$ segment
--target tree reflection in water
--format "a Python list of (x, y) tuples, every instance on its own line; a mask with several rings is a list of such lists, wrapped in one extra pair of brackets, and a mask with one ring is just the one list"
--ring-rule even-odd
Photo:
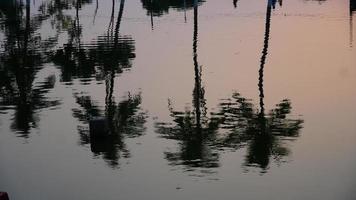
[[(90, 145), (95, 156), (101, 156), (113, 167), (119, 166), (119, 157), (129, 157), (129, 152), (125, 144), (125, 138), (141, 136), (145, 130), (146, 114), (141, 109), (141, 94), (129, 95), (125, 96), (123, 100), (116, 102), (114, 96), (115, 76), (132, 67), (132, 61), (135, 57), (135, 41), (129, 36), (120, 35), (120, 26), (124, 10), (125, 0), (121, 0), (115, 23), (115, 0), (112, 1), (112, 13), (108, 27), (104, 34), (96, 37), (94, 41), (87, 43), (82, 42), (82, 29), (79, 12), (83, 5), (93, 2), (89, 0), (75, 1), (47, 1), (39, 8), (40, 14), (31, 16), (30, 1), (0, 1), (1, 16), (4, 20), (0, 29), (4, 33), (5, 39), (2, 43), (2, 50), (0, 54), (0, 104), (2, 109), (14, 108), (15, 112), (11, 128), (19, 132), (20, 136), (27, 137), (31, 129), (36, 127), (39, 119), (35, 116), (38, 110), (59, 105), (60, 101), (47, 98), (46, 94), (53, 88), (56, 81), (55, 76), (51, 75), (44, 77), (44, 81), (37, 81), (36, 75), (44, 63), (53, 62), (61, 69), (61, 81), (71, 83), (75, 78), (79, 78), (85, 83), (86, 78), (95, 78), (105, 82), (106, 89), (105, 106), (101, 106), (89, 95), (75, 92), (74, 97), (79, 107), (73, 109), (73, 116), (83, 124), (78, 129), (81, 145)], [(170, 8), (181, 10), (194, 9), (193, 58), (195, 76), (192, 102), (193, 110), (176, 111), (170, 103), (169, 108), (174, 124), (156, 123), (157, 131), (161, 137), (179, 141), (179, 152), (165, 152), (166, 159), (173, 165), (183, 165), (189, 170), (198, 168), (207, 172), (213, 172), (209, 169), (219, 167), (219, 154), (222, 148), (237, 148), (246, 147), (247, 151), (244, 166), (249, 167), (258, 167), (266, 172), (272, 159), (280, 163), (290, 151), (285, 145), (285, 141), (297, 137), (302, 126), (303, 120), (288, 118), (291, 111), (291, 102), (283, 99), (276, 107), (266, 114), (264, 106), (263, 77), (264, 66), (267, 55), (269, 38), (271, 15), (271, 9), (276, 6), (277, 0), (269, 0), (267, 5), (265, 35), (259, 74), (260, 109), (256, 109), (249, 99), (243, 98), (239, 93), (234, 93), (230, 99), (222, 101), (219, 105), (219, 112), (208, 114), (206, 106), (205, 89), (202, 83), (202, 67), (198, 62), (198, 8), (204, 1), (192, 0), (175, 1), (141, 0), (143, 6), (151, 16), (160, 16), (168, 12)], [(94, 140), (89, 137), (87, 126), (88, 119), (95, 116), (103, 116), (109, 121), (110, 135), (102, 140)], [(43, 21), (49, 19), (57, 31), (55, 36), (45, 40), (40, 37), (37, 32)], [(67, 32), (68, 42), (61, 48), (52, 51), (57, 44), (58, 36), (63, 30)], [(63, 11), (75, 8), (75, 16), (68, 15)], [(350, 0), (350, 7), (351, 17), (354, 10), (354, 1)], [(238, 1), (233, 1), (235, 6)]]
[(141, 0), (141, 1), (143, 8), (147, 10), (147, 15), (149, 15), (151, 20), (151, 27), (153, 31), (154, 22), (153, 21), (153, 17), (160, 17), (164, 15), (164, 14), (168, 14), (170, 9), (174, 9), (178, 11), (184, 11), (184, 18), (185, 22), (187, 21), (186, 14), (186, 10), (190, 10), (196, 6), (199, 6), (205, 2), (205, 0)]
[(5, 38), (2, 42), (2, 49), (0, 53), (0, 104), (3, 109), (7, 110), (14, 107), (15, 112), (11, 128), (17, 132), (20, 137), (28, 138), (31, 128), (36, 128), (39, 119), (36, 115), (37, 111), (46, 108), (53, 107), (59, 105), (60, 101), (47, 98), (46, 95), (54, 86), (55, 82), (55, 75), (50, 75), (42, 81), (36, 78), (36, 73), (42, 68), (42, 64), (48, 61), (48, 55), (51, 49), (56, 44), (57, 38), (56, 36), (43, 40), (37, 31), (40, 27), (42, 22), (49, 17), (41, 14), (31, 16), (31, 10), (30, 1), (27, 0), (25, 3), (21, 1), (0, 1), (0, 8), (1, 18), (4, 20), (0, 29), (4, 34)]
[[(79, 15), (76, 15), (76, 19), (68, 30), (69, 40), (67, 44), (61, 49), (57, 50), (53, 58), (54, 63), (61, 67), (62, 73), (62, 81), (67, 82), (71, 82), (75, 78), (90, 78), (94, 76), (100, 79), (105, 79), (105, 76), (114, 76), (115, 73), (121, 73), (123, 70), (131, 67), (131, 60), (135, 58), (134, 48), (134, 40), (129, 36), (120, 36), (119, 32), (125, 1), (121, 0), (120, 7), (116, 24), (114, 23), (115, 1), (112, 2), (112, 16), (106, 34), (99, 36), (94, 42), (87, 44), (82, 44), (80, 40), (81, 36), (81, 29), (79, 23)], [(79, 6), (76, 6), (76, 12), (78, 13)]]
[[(95, 156), (101, 155), (104, 160), (112, 167), (114, 168), (119, 166), (119, 159), (122, 157), (129, 157), (130, 155), (128, 150), (124, 142), (125, 138), (131, 138), (143, 135), (145, 130), (146, 114), (140, 109), (141, 99), (141, 94), (133, 95), (129, 94), (121, 101), (117, 103), (113, 100), (110, 105), (106, 105), (106, 109), (102, 109), (97, 103), (92, 100), (90, 96), (81, 96), (75, 93), (75, 98), (80, 107), (73, 110), (73, 116), (82, 122), (82, 126), (78, 126), (78, 130), (80, 135), (80, 141), (81, 145), (86, 145), (90, 144), (91, 150)], [(107, 137), (99, 138), (89, 138), (88, 122), (91, 117), (100, 116), (104, 115), (108, 117), (110, 133)], [(104, 114), (109, 113), (111, 114)]]
[(186, 165), (190, 171), (195, 168), (210, 168), (219, 166), (219, 150), (247, 148), (247, 152), (243, 166), (248, 167), (256, 167), (261, 168), (263, 173), (267, 171), (271, 158), (278, 164), (284, 162), (283, 158), (289, 155), (290, 151), (286, 145), (286, 141), (291, 141), (297, 138), (302, 127), (303, 120), (299, 119), (293, 119), (289, 117), (292, 108), (290, 100), (283, 100), (273, 109), (266, 115), (260, 111), (264, 108), (256, 109), (251, 100), (244, 98), (238, 93), (234, 93), (231, 98), (223, 100), (219, 105), (219, 113), (213, 113), (207, 123), (196, 123), (195, 119), (196, 113), (190, 111), (178, 112), (170, 109), (171, 115), (174, 121), (174, 125), (165, 123), (157, 123), (157, 132), (164, 138), (176, 140), (180, 142), (180, 151), (176, 153), (165, 153), (167, 159), (173, 165)]
[[(163, 14), (168, 14), (170, 7), (179, 11), (190, 10), (194, 8), (195, 6), (195, 1), (197, 0), (141, 0), (141, 1), (143, 8), (147, 10), (147, 15), (160, 16), (165, 15)], [(197, 3), (198, 7), (199, 6), (206, 1), (203, 0), (198, 0)]]
[[(267, 171), (271, 157), (279, 163), (284, 157), (289, 155), (290, 150), (285, 146), (283, 141), (295, 138), (299, 136), (299, 131), (302, 127), (303, 120), (299, 119), (289, 119), (287, 115), (291, 113), (291, 101), (286, 99), (277, 104), (275, 109), (273, 109), (266, 115), (264, 105), (264, 90), (263, 86), (264, 76), (264, 68), (268, 52), (270, 29), (271, 15), (271, 11), (275, 6), (276, 1), (269, 0), (267, 4), (264, 43), (260, 64), (258, 84), (259, 94), (259, 111), (255, 109), (252, 103), (238, 93), (234, 93), (231, 99), (220, 104), (221, 112), (220, 114), (224, 116), (222, 126), (223, 129), (229, 129), (228, 133), (222, 141), (220, 145), (228, 147), (239, 148), (242, 146), (247, 146), (247, 153), (244, 165), (247, 166), (253, 166), (261, 168), (263, 173)], [(278, 1), (281, 6), (283, 1)]]
[[(219, 166), (219, 157), (217, 151), (213, 149), (216, 138), (217, 131), (218, 129), (219, 119), (214, 117), (207, 117), (206, 100), (204, 96), (205, 91), (202, 82), (202, 68), (198, 63), (198, 56), (197, 52), (198, 44), (198, 2), (195, 0), (194, 11), (194, 22), (193, 45), (193, 57), (195, 80), (193, 92), (193, 102), (194, 110), (187, 109), (186, 111), (182, 112), (174, 110), (171, 104), (169, 105), (169, 109), (175, 123), (176, 124), (156, 123), (157, 131), (163, 138), (176, 140), (180, 142), (180, 148), (179, 152), (165, 152), (166, 159), (173, 165), (183, 165), (188, 167), (188, 169), (197, 168), (205, 169), (208, 168), (214, 168)], [(213, 172), (208, 170), (204, 172)]]
[[(187, 110), (185, 112), (175, 111), (170, 104), (169, 109), (174, 122), (173, 124), (165, 123), (156, 123), (157, 131), (163, 138), (171, 139), (179, 141), (179, 152), (165, 152), (166, 158), (173, 165), (184, 165), (190, 170), (201, 168), (210, 168), (219, 166), (219, 153), (226, 148), (231, 149), (247, 148), (247, 152), (243, 166), (248, 167), (257, 167), (262, 169), (262, 172), (266, 172), (270, 163), (271, 158), (278, 163), (282, 162), (284, 157), (289, 155), (290, 151), (285, 145), (285, 141), (294, 139), (299, 136), (299, 131), (302, 127), (303, 120), (288, 118), (291, 111), (291, 103), (288, 99), (283, 100), (273, 109), (266, 115), (264, 105), (263, 77), (264, 67), (267, 56), (270, 30), (271, 10), (275, 5), (277, 1), (270, 0), (267, 5), (265, 35), (259, 72), (259, 81), (258, 86), (260, 95), (259, 109), (256, 109), (251, 100), (244, 98), (238, 93), (233, 93), (232, 97), (228, 99), (223, 99), (219, 106), (219, 112), (213, 113), (208, 118), (205, 106), (206, 101), (204, 97), (204, 88), (201, 83), (202, 68), (199, 65), (197, 60), (198, 12), (197, 6), (194, 7), (194, 25), (193, 48), (193, 57), (195, 73), (195, 86), (193, 92), (193, 111)], [(282, 5), (282, 1), (278, 2)]]
[(299, 131), (302, 127), (303, 120), (299, 119), (291, 119), (287, 117), (291, 112), (291, 104), (289, 100), (283, 100), (273, 109), (266, 115), (262, 112), (263, 108), (257, 109), (254, 106), (250, 101), (244, 98), (238, 93), (234, 93), (231, 98), (220, 104), (221, 112), (220, 114), (224, 116), (221, 125), (222, 129), (228, 130), (220, 142), (220, 146), (231, 148), (237, 148), (246, 147), (248, 149), (244, 165), (247, 166), (253, 166), (261, 168), (265, 173), (268, 168), (271, 157), (278, 162), (282, 161), (284, 156), (288, 156), (290, 151), (284, 144), (284, 141), (295, 139), (299, 136)]
[[(119, 9), (115, 23), (115, 0), (113, 0), (110, 21), (105, 34), (98, 36), (96, 40), (88, 44), (83, 44), (81, 40), (82, 36), (79, 15), (79, 5), (75, 6), (76, 12), (76, 16), (68, 30), (68, 42), (63, 48), (56, 51), (53, 57), (54, 63), (58, 65), (62, 72), (62, 81), (71, 83), (74, 78), (81, 78), (84, 84), (89, 78), (96, 77), (96, 79), (105, 81), (105, 89), (106, 93), (105, 100), (105, 107), (100, 107), (98, 103), (92, 100), (91, 96), (81, 93), (75, 93), (74, 96), (79, 107), (73, 109), (73, 116), (83, 124), (78, 127), (81, 145), (86, 145), (90, 144), (91, 150), (95, 156), (100, 156), (113, 168), (119, 167), (119, 159), (122, 157), (129, 157), (129, 152), (123, 139), (133, 137), (137, 137), (143, 134), (145, 129), (144, 125), (146, 121), (146, 113), (142, 112), (140, 107), (141, 103), (141, 93), (133, 95), (129, 94), (121, 101), (117, 103), (114, 98), (115, 78), (115, 74), (120, 74), (126, 69), (130, 69), (132, 65), (131, 62), (135, 57), (134, 49), (135, 51), (134, 40), (129, 36), (120, 36), (120, 26), (124, 10), (125, 0), (120, 0)], [(88, 121), (93, 117), (99, 117), (104, 117), (108, 121), (110, 133), (107, 137), (99, 138), (89, 138)]]

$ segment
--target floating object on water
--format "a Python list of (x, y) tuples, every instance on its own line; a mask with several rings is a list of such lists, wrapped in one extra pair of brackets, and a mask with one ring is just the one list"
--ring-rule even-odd
[(9, 200), (8, 194), (5, 192), (0, 192), (0, 200)]
[(90, 133), (90, 137), (104, 137), (108, 135), (109, 133), (109, 126), (107, 118), (103, 117), (96, 117), (91, 119), (90, 118), (89, 125)]

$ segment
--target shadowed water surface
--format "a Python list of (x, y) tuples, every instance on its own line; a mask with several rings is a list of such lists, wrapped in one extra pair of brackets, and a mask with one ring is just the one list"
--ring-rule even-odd
[[(356, 60), (354, 42), (356, 4), (355, 0), (274, 0), (258, 1), (236, 0), (228, 1), (198, 0), (46, 0), (36, 1), (4, 0), (0, 4), (0, 191), (7, 191), (12, 199), (273, 199), (356, 199), (353, 189), (356, 185), (355, 169), (356, 137), (356, 88)], [(106, 118), (109, 132), (105, 138), (90, 137), (89, 121), (96, 117)]]

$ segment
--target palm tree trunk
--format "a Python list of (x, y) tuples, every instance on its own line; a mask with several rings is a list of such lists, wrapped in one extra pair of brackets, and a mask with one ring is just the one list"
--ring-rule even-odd
[(194, 101), (196, 124), (198, 129), (202, 128), (201, 127), (201, 113), (200, 109), (201, 105), (200, 106), (201, 96), (201, 74), (199, 68), (197, 52), (198, 32), (198, 11), (197, 0), (195, 0), (194, 3), (194, 24), (193, 43), (193, 57), (195, 76), (195, 80), (194, 97), (193, 96)]
[(260, 63), (259, 76), (259, 81), (258, 86), (259, 90), (260, 106), (259, 120), (261, 123), (261, 129), (262, 133), (265, 133), (265, 125), (266, 127), (265, 120), (266, 122), (265, 117), (264, 98), (264, 93), (263, 84), (264, 78), (263, 80), (264, 74), (264, 68), (268, 52), (269, 43), (270, 27), (271, 18), (272, 2), (271, 0), (268, 0), (266, 15), (265, 29), (264, 40), (264, 47), (263, 45), (262, 55)]

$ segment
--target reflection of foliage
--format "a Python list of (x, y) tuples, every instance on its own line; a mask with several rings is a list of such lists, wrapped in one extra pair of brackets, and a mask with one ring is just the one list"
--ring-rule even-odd
[(19, 132), (21, 137), (28, 137), (29, 129), (38, 127), (37, 126), (38, 119), (35, 115), (36, 111), (44, 108), (53, 107), (59, 105), (59, 100), (50, 100), (44, 95), (47, 93), (53, 88), (55, 83), (55, 79), (54, 75), (51, 75), (42, 82), (36, 82), (31, 91), (25, 92), (17, 86), (15, 86), (11, 91), (1, 90), (0, 93), (0, 106), (10, 106), (15, 105), (15, 114), (11, 128)]
[(50, 75), (52, 76), (47, 77), (45, 81), (36, 84), (33, 88), (29, 95), (24, 98), (20, 95), (15, 97), (16, 98), (11, 100), (14, 102), (17, 102), (17, 106), (14, 121), (12, 128), (19, 131), (24, 134), (27, 134), (30, 128), (35, 128), (37, 125), (37, 119), (33, 116), (37, 110), (45, 108), (53, 107), (59, 105), (60, 102), (57, 100), (50, 100), (44, 95), (47, 93), (54, 87), (55, 79), (54, 75)]
[(246, 157), (246, 166), (258, 166), (265, 170), (268, 166), (271, 155), (276, 161), (280, 161), (283, 157), (289, 155), (289, 150), (283, 146), (283, 141), (295, 138), (299, 136), (299, 131), (302, 127), (303, 120), (297, 119), (290, 119), (286, 117), (291, 111), (290, 100), (284, 100), (280, 103), (276, 105), (277, 107), (271, 111), (266, 117), (256, 110), (250, 102), (236, 93), (234, 93), (231, 99), (220, 104), (221, 110), (220, 115), (224, 115), (221, 128), (228, 130), (228, 134), (222, 139), (220, 145), (232, 148), (238, 148), (247, 145), (248, 147), (248, 153)]
[(97, 75), (97, 77), (103, 77), (106, 73), (111, 72), (121, 73), (123, 70), (131, 67), (131, 60), (135, 58), (134, 49), (135, 51), (134, 40), (128, 36), (120, 36), (119, 32), (124, 6), (124, 0), (121, 0), (120, 8), (117, 20), (114, 29), (114, 13), (115, 1), (113, 1), (112, 10), (112, 15), (107, 33), (106, 35), (98, 36), (96, 40), (88, 44), (84, 44), (80, 41), (81, 35), (81, 28), (79, 22), (78, 7), (76, 7), (77, 14), (76, 19), (72, 25), (68, 27), (67, 32), (68, 30), (69, 38), (68, 43), (62, 48), (57, 50), (54, 55), (53, 58), (54, 63), (60, 66), (62, 71), (62, 81), (70, 81), (74, 78), (86, 78), (94, 76), (92, 75)]
[[(273, 9), (275, 9), (275, 6), (277, 2), (278, 1), (280, 7), (281, 5), (282, 7), (283, 1), (284, 0), (268, 0), (271, 1)], [(321, 1), (319, 0), (317, 0), (319, 1)], [(324, 0), (321, 0), (322, 1)]]
[[(156, 125), (158, 134), (159, 132), (163, 138), (176, 140), (180, 142), (180, 148), (179, 152), (165, 152), (166, 159), (174, 165), (183, 165), (189, 168), (212, 168), (220, 166), (218, 162), (219, 158), (217, 151), (213, 149), (216, 138), (216, 134), (219, 127), (219, 118), (213, 117), (215, 116), (207, 117), (207, 112), (205, 94), (205, 90), (202, 84), (202, 68), (198, 62), (198, 6), (197, 1), (195, 1), (194, 8), (194, 16), (193, 49), (193, 53), (194, 73), (195, 77), (193, 93), (193, 99), (192, 103), (194, 108), (191, 112), (188, 108), (185, 112), (175, 111), (169, 103), (169, 109), (175, 123), (175, 125), (162, 123), (157, 123)], [(207, 173), (211, 171), (203, 171)]]
[(197, 121), (196, 110), (195, 112), (187, 110), (183, 112), (174, 111), (172, 107), (170, 106), (171, 117), (173, 117), (174, 125), (170, 123), (156, 123), (157, 132), (161, 135), (162, 138), (171, 139), (176, 140), (180, 142), (180, 152), (173, 153), (171, 152), (166, 152), (166, 157), (172, 164), (177, 165), (184, 165), (190, 167), (198, 167), (207, 168), (218, 167), (218, 155), (212, 148), (215, 143), (217, 130), (218, 130), (219, 120), (218, 118), (211, 117), (210, 119), (200, 120)]
[(62, 49), (57, 50), (53, 60), (55, 64), (61, 66), (62, 74), (61, 72), (62, 80), (60, 81), (64, 81), (66, 82), (71, 81), (73, 77), (77, 77), (84, 78), (91, 77), (95, 70), (94, 67), (94, 60), (87, 55), (86, 50), (82, 48), (81, 49), (75, 48), (72, 44), (68, 44)]
[[(221, 146), (233, 148), (239, 148), (247, 145), (247, 150), (248, 148), (244, 166), (254, 166), (262, 168), (262, 172), (266, 172), (266, 170), (269, 165), (271, 156), (278, 164), (282, 159), (282, 158), (289, 155), (289, 149), (284, 146), (284, 140), (297, 137), (301, 128), (302, 120), (298, 119), (299, 120), (288, 119), (287, 116), (291, 111), (290, 100), (284, 100), (279, 104), (278, 104), (276, 109), (271, 110), (267, 117), (265, 116), (263, 83), (264, 79), (264, 68), (268, 52), (271, 17), (272, 8), (275, 8), (276, 0), (268, 0), (267, 6), (265, 27), (264, 42), (260, 64), (258, 83), (259, 95), (259, 103), (260, 109), (258, 112), (248, 100), (240, 96), (237, 92), (232, 95), (232, 99), (229, 99), (220, 104), (221, 111), (220, 114), (223, 118), (222, 128), (229, 130), (225, 136), (221, 141)], [(280, 7), (282, 4), (282, 0), (279, 1)]]
[(87, 48), (81, 47), (78, 48), (71, 44), (67, 44), (63, 49), (58, 49), (53, 59), (57, 65), (61, 66), (62, 74), (62, 81), (70, 81), (74, 78), (78, 77), (83, 78), (87, 78), (92, 76), (96, 74), (103, 74), (107, 71), (114, 71), (117, 73), (121, 73), (125, 69), (131, 67), (131, 60), (135, 58), (134, 47), (134, 41), (129, 37), (120, 37), (116, 43), (106, 36), (101, 36), (97, 42), (91, 45), (87, 45), (86, 44)]
[(110, 166), (117, 167), (120, 156), (129, 157), (129, 153), (124, 142), (124, 138), (138, 137), (144, 134), (145, 129), (144, 125), (146, 121), (146, 114), (142, 112), (140, 107), (141, 101), (141, 94), (133, 95), (133, 96), (129, 94), (125, 99), (117, 104), (113, 101), (110, 104), (106, 106), (106, 110), (101, 109), (95, 102), (91, 100), (90, 96), (81, 96), (75, 95), (76, 101), (81, 107), (77, 109), (73, 109), (73, 116), (86, 125), (90, 118), (96, 116), (102, 116), (106, 113), (105, 115), (108, 120), (110, 129), (110, 133), (108, 137), (98, 138), (90, 138), (88, 129), (82, 128), (84, 126), (78, 127), (81, 142), (80, 140), (81, 145), (90, 144), (92, 152), (97, 156), (102, 155), (104, 160), (106, 160)]
[(83, 5), (87, 4), (92, 3), (92, 0), (50, 0), (48, 1), (44, 1), (39, 8), (39, 12), (40, 10), (43, 15), (50, 16), (50, 21), (52, 26), (59, 32), (63, 30), (70, 30), (70, 26), (71, 27), (76, 23), (72, 16), (66, 14), (62, 11), (77, 9), (81, 9)]
[[(119, 12), (115, 23), (115, 0), (113, 0), (109, 26), (105, 34), (99, 36), (93, 41), (86, 43), (82, 43), (82, 28), (80, 22), (79, 10), (83, 3), (91, 3), (91, 1), (69, 1), (63, 5), (56, 1), (45, 8), (49, 12), (58, 14), (59, 20), (64, 18), (61, 10), (56, 11), (56, 4), (60, 4), (67, 9), (75, 8), (76, 14), (74, 18), (65, 18), (65, 21), (56, 21), (56, 26), (67, 31), (68, 37), (68, 42), (61, 48), (56, 50), (52, 57), (52, 61), (61, 68), (61, 81), (70, 82), (75, 78), (89, 78), (94, 76), (100, 80), (105, 80), (106, 88), (105, 108), (97, 106), (97, 103), (92, 101), (90, 96), (84, 96), (74, 95), (76, 101), (81, 107), (77, 109), (73, 109), (73, 116), (78, 119), (83, 125), (78, 128), (80, 139), (82, 145), (90, 144), (92, 152), (97, 156), (102, 156), (104, 160), (108, 162), (110, 166), (115, 167), (119, 165), (118, 161), (121, 156), (128, 157), (129, 153), (123, 140), (126, 137), (136, 137), (142, 135), (145, 129), (144, 126), (146, 119), (145, 113), (140, 110), (141, 98), (140, 94), (132, 96), (128, 95), (126, 99), (116, 104), (113, 97), (115, 73), (121, 73), (126, 69), (131, 68), (131, 62), (135, 57), (135, 49), (134, 40), (129, 36), (123, 36), (119, 34), (121, 21), (123, 15), (125, 0), (120, 0)], [(90, 138), (86, 123), (93, 117), (103, 117), (108, 121), (110, 133), (107, 137), (99, 138)], [(80, 80), (85, 82), (85, 79)]]
[(11, 56), (18, 56), (14, 58), (31, 57), (26, 64), (30, 66), (35, 66), (40, 64), (46, 60), (47, 54), (51, 48), (53, 48), (56, 43), (56, 38), (51, 38), (44, 40), (40, 37), (42, 36), (36, 32), (41, 26), (43, 21), (47, 19), (48, 16), (39, 14), (31, 16), (29, 2), (27, 2), (25, 6), (22, 2), (14, 1), (13, 2), (5, 1), (6, 2), (0, 1), (0, 9), (1, 17), (3, 20), (0, 26), (0, 30), (4, 32), (5, 38), (2, 42), (3, 42), (2, 47), (4, 48), (1, 56), (4, 57), (11, 58)]
[(60, 103), (56, 100), (49, 100), (44, 96), (49, 90), (53, 88), (55, 80), (54, 76), (49, 76), (44, 82), (38, 83), (34, 83), (36, 75), (42, 64), (47, 61), (49, 51), (56, 43), (56, 37), (44, 41), (36, 31), (47, 17), (41, 14), (30, 16), (30, 2), (28, 1), (24, 4), (18, 1), (1, 1), (0, 5), (0, 10), (1, 16), (4, 20), (0, 28), (0, 30), (4, 32), (5, 38), (2, 45), (3, 50), (0, 54), (0, 72), (1, 76), (0, 87), (0, 104), (6, 106), (15, 106), (15, 116), (12, 128), (20, 132), (23, 137), (27, 137), (30, 129), (36, 126), (38, 120), (34, 115), (36, 110), (55, 106)]
[(215, 167), (219, 166), (218, 160), (219, 156), (219, 149), (238, 149), (245, 146), (248, 149), (245, 161), (244, 166), (259, 167), (264, 171), (268, 168), (271, 157), (278, 163), (282, 162), (284, 157), (288, 156), (290, 151), (285, 145), (286, 141), (294, 139), (299, 136), (299, 131), (302, 127), (303, 120), (299, 119), (291, 119), (287, 117), (291, 110), (291, 104), (289, 100), (284, 100), (269, 112), (267, 116), (261, 115), (260, 111), (256, 109), (249, 99), (244, 98), (238, 93), (234, 93), (230, 99), (224, 99), (219, 105), (219, 112), (215, 113), (211, 113), (210, 119), (205, 121), (208, 123), (197, 124), (195, 120), (195, 113), (188, 110), (184, 112), (177, 112), (170, 108), (174, 123), (156, 123), (157, 132), (164, 138), (176, 140), (180, 142), (180, 151), (174, 153), (170, 152), (166, 152), (166, 158), (174, 165), (184, 165), (190, 168), (202, 167), (207, 168)]
[[(143, 7), (143, 8), (147, 10), (147, 15), (151, 15), (151, 12), (153, 16), (160, 16), (168, 13), (170, 8), (173, 8), (179, 10), (177, 11), (182, 10), (187, 9), (185, 10), (192, 9), (194, 6), (194, 2), (195, 0), (141, 0)], [(197, 0), (198, 1), (198, 5), (200, 5), (205, 1), (203, 0)]]
[(114, 118), (113, 121), (115, 121), (118, 126), (117, 126), (115, 131), (118, 131), (123, 133), (128, 137), (137, 137), (142, 135), (145, 129), (144, 127), (145, 119), (145, 115), (146, 114), (141, 111), (139, 111), (141, 102), (141, 96), (140, 94), (138, 95), (133, 95), (135, 96), (128, 95), (128, 96), (127, 100), (122, 101), (117, 104), (116, 109), (116, 114), (114, 114)]
[(103, 36), (98, 38), (97, 44), (96, 48), (89, 51), (92, 56), (97, 62), (99, 66), (103, 66), (104, 70), (113, 70), (117, 73), (121, 73), (123, 69), (131, 67), (131, 61), (135, 56), (134, 49), (135, 51), (134, 42), (131, 37), (125, 36), (121, 37), (117, 39), (118, 41), (113, 40), (108, 37)]
[[(248, 131), (247, 128), (252, 122), (254, 117), (253, 104), (247, 99), (241, 97), (239, 93), (233, 93), (232, 98), (236, 101), (231, 103), (232, 99), (227, 99), (220, 103), (220, 109), (221, 109), (220, 113), (223, 117), (223, 123), (219, 126), (223, 129), (232, 130), (233, 128), (234, 132), (232, 133), (245, 133)], [(251, 139), (250, 134), (228, 134), (222, 142), (224, 146), (239, 147), (243, 143)]]

